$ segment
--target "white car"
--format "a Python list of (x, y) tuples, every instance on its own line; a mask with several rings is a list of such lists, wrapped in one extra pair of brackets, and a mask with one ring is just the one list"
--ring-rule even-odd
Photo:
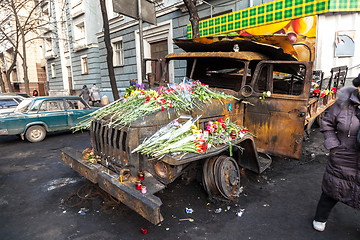
[(0, 94), (0, 114), (10, 113), (14, 111), (15, 109), (23, 99), (25, 99), (24, 97), (19, 95), (6, 94)]

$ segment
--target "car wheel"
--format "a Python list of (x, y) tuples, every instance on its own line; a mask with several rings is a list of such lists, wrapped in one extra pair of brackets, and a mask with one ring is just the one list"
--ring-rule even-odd
[(25, 137), (30, 142), (38, 142), (42, 141), (45, 137), (46, 136), (46, 132), (44, 128), (45, 127), (43, 127), (39, 125), (34, 125), (36, 126), (32, 126), (27, 129)]

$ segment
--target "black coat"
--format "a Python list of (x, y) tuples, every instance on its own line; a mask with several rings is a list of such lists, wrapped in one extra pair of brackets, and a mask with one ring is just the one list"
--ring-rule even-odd
[(325, 140), (324, 145), (330, 152), (329, 158), (323, 179), (322, 190), (325, 194), (354, 208), (360, 208), (360, 200), (359, 196), (360, 192), (360, 150), (358, 145), (356, 139), (360, 126), (360, 122), (356, 115), (356, 110), (360, 105), (360, 101), (357, 88), (351, 87), (347, 87), (340, 90), (338, 94), (338, 99), (330, 109), (323, 119), (321, 131), (324, 133)]

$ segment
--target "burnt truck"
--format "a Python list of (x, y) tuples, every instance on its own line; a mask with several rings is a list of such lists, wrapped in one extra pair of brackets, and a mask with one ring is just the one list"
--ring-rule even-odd
[[(209, 195), (219, 195), (225, 198), (232, 198), (238, 196), (240, 185), (240, 168), (247, 169), (257, 173), (264, 171), (271, 163), (271, 156), (283, 156), (296, 159), (300, 159), (305, 126), (323, 112), (315, 110), (314, 102), (309, 103), (309, 93), (313, 76), (313, 66), (311, 61), (297, 61), (292, 46), (287, 37), (265, 36), (253, 37), (249, 38), (208, 38), (173, 41), (186, 52), (170, 53), (161, 64), (162, 74), (152, 74), (161, 78), (152, 78), (147, 73), (149, 86), (165, 85), (171, 77), (169, 68), (179, 76), (197, 80), (225, 93), (232, 95), (237, 98), (211, 102), (202, 109), (195, 109), (190, 112), (183, 112), (184, 116), (201, 117), (198, 124), (203, 130), (207, 121), (215, 121), (219, 118), (229, 118), (234, 122), (247, 128), (254, 135), (247, 135), (233, 143), (242, 148), (233, 148), (231, 153), (228, 145), (213, 148), (201, 154), (189, 153), (182, 157), (167, 155), (161, 159), (150, 159), (138, 153), (131, 153), (138, 145), (172, 120), (180, 116), (174, 111), (166, 112), (160, 111), (132, 122), (130, 126), (109, 127), (106, 118), (93, 120), (90, 127), (91, 144), (96, 154), (100, 155), (102, 160), (98, 163), (90, 163), (84, 160), (80, 150), (65, 147), (61, 152), (62, 160), (73, 169), (154, 224), (160, 223), (163, 219), (160, 210), (163, 201), (154, 195), (183, 174), (190, 176), (197, 170), (202, 171), (202, 184)], [(143, 183), (148, 189), (144, 195), (134, 187), (140, 170), (145, 175)]]

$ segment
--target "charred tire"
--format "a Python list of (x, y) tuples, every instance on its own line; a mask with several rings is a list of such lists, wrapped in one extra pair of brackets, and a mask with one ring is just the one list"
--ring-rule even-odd
[(36, 125), (29, 127), (26, 132), (25, 137), (28, 141), (33, 143), (42, 141), (45, 137), (46, 135), (46, 131), (44, 127), (39, 125)]
[(224, 198), (229, 199), (238, 196), (240, 191), (240, 171), (237, 162), (231, 157), (224, 155), (220, 155), (220, 156), (206, 160), (203, 166), (203, 184), (206, 191), (210, 196), (217, 195), (222, 195)]

